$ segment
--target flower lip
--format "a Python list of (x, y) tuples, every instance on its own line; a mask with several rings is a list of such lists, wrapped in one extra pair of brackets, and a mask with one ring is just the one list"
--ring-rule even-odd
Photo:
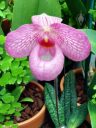
[(41, 60), (46, 61), (50, 61), (54, 58), (56, 54), (56, 50), (54, 46), (54, 48), (52, 47), (46, 49), (42, 47), (40, 47), (40, 49), (38, 53), (38, 55), (40, 59)]

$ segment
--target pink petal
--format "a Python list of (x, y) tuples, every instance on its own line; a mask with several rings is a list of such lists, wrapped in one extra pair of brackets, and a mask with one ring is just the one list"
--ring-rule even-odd
[(64, 57), (62, 53), (62, 52), (58, 46), (56, 46), (53, 48), (49, 49), (41, 47), (38, 44), (32, 51), (29, 59), (30, 63), (30, 67), (32, 71), (32, 74), (39, 80), (43, 80), (47, 81), (54, 80), (61, 72), (63, 68), (64, 62)]
[(61, 48), (65, 56), (66, 56), (70, 59), (74, 61), (81, 61), (87, 58), (90, 53), (91, 47), (91, 46), (87, 37), (85, 34), (86, 33), (81, 32), (81, 31), (76, 29), (64, 24), (55, 24), (51, 25), (51, 26), (55, 32), (56, 36), (57, 36), (55, 40), (57, 40), (56, 42)]
[(44, 13), (43, 14), (34, 16), (32, 16), (32, 23), (37, 24), (41, 26), (49, 26), (54, 23), (61, 23), (62, 19), (57, 17), (50, 16)]
[(36, 44), (35, 40), (35, 36), (34, 35), (36, 34), (36, 30), (38, 30), (38, 26), (36, 25), (28, 24), (24, 24), (26, 25), (23, 25), (16, 30), (9, 33), (6, 38), (5, 48), (6, 50), (9, 54), (10, 55), (17, 58), (24, 57), (28, 56), (30, 53), (32, 49), (35, 45)]

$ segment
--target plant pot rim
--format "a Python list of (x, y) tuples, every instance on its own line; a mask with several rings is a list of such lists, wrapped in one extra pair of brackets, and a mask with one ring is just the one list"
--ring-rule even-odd
[[(64, 80), (64, 75), (61, 79), (60, 84), (60, 91), (63, 92), (64, 86), (63, 88)], [(78, 73), (76, 72), (80, 73), (82, 69), (83, 68), (78, 68), (71, 70), (75, 73)], [(66, 72), (65, 76), (67, 74)]]
[[(18, 125), (19, 127), (29, 123), (33, 121), (37, 118), (39, 118), (41, 114), (45, 113), (46, 109), (45, 104), (44, 104), (39, 112), (36, 114), (31, 118), (22, 122), (18, 123)], [(42, 85), (35, 81), (30, 82), (36, 84), (36, 86), (38, 86), (43, 92), (44, 88)]]

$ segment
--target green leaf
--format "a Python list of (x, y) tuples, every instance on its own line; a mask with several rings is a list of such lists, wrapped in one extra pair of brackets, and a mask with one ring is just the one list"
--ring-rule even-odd
[(31, 16), (38, 14), (37, 13), (39, 0), (27, 0), (29, 1), (25, 0), (15, 0), (14, 3), (13, 13), (12, 26), (12, 30), (16, 29), (17, 28), (23, 24), (30, 23), (31, 23)]
[(96, 94), (93, 94), (92, 97), (93, 98), (95, 99), (96, 98)]
[(0, 85), (3, 86), (7, 85), (9, 80), (11, 79), (11, 75), (10, 72), (5, 72), (7, 73), (4, 73), (0, 79)]
[(25, 75), (23, 79), (23, 83), (25, 83), (25, 84), (29, 82), (34, 79), (31, 74), (29, 75)]
[(0, 91), (0, 95), (5, 95), (6, 93), (6, 89), (5, 88)]
[(94, 88), (96, 84), (96, 73), (95, 73), (90, 82), (89, 88), (88, 92), (89, 90), (89, 93), (93, 94), (96, 93), (96, 90), (95, 92)]
[(18, 61), (14, 60), (11, 64), (11, 68), (10, 66), (11, 72), (13, 77), (17, 77), (18, 75), (19, 68), (20, 62), (21, 61)]
[(46, 14), (59, 17), (61, 17), (61, 7), (58, 0), (41, 0), (39, 1), (38, 14), (44, 13), (48, 13)]
[(22, 79), (23, 78), (19, 77), (17, 79), (17, 84), (21, 84), (22, 83)]
[(14, 102), (14, 95), (13, 97), (10, 93), (6, 93), (6, 94), (2, 96), (2, 99), (4, 103), (9, 103)]
[(11, 108), (8, 112), (9, 116), (11, 113), (11, 115), (15, 113), (15, 108)]
[(88, 112), (87, 107), (87, 103), (85, 103), (83, 104), (78, 107), (77, 108), (71, 115), (69, 119), (67, 127), (70, 128), (76, 128), (80, 125), (81, 125), (83, 121), (84, 121), (86, 117)]
[(96, 85), (94, 85), (93, 89), (96, 90)]
[(26, 57), (22, 58), (16, 58), (15, 61), (21, 61), (21, 62), (26, 60), (28, 58)]
[(14, 124), (13, 126), (12, 124), (12, 128), (18, 128), (18, 124)]
[(0, 113), (0, 123), (4, 121), (5, 119), (4, 115), (1, 115)]
[(20, 64), (20, 61), (17, 61), (17, 59), (13, 59), (15, 60), (11, 63), (11, 69), (18, 68)]
[(92, 128), (96, 128), (96, 104), (92, 103), (94, 102), (89, 101), (88, 104), (88, 108), (90, 116)]
[(22, 66), (21, 65), (18, 69), (18, 75), (21, 76), (19, 75), (23, 76), (21, 75), (25, 73), (25, 71), (24, 71)]
[(17, 77), (15, 77), (11, 76), (11, 80), (10, 78), (8, 82), (10, 82), (8, 83), (14, 85), (17, 79)]
[(0, 25), (0, 35), (4, 34), (3, 30), (2, 29)]
[(13, 77), (17, 77), (19, 75), (20, 76), (24, 76), (25, 74), (25, 69), (24, 71), (22, 66), (20, 66), (20, 61), (18, 61), (14, 60), (11, 65), (11, 72)]
[(54, 124), (56, 127), (57, 128), (58, 128), (60, 124), (61, 126), (64, 125), (65, 118), (64, 117), (64, 113), (62, 113), (63, 109), (61, 104), (60, 103), (58, 99), (58, 111), (59, 119), (58, 121), (57, 112), (56, 106), (56, 102), (55, 98), (56, 100), (55, 95), (55, 91), (53, 87), (53, 86), (48, 83), (47, 84), (46, 82), (44, 91), (45, 99), (45, 103), (48, 110), (50, 114), (51, 118), (54, 123)]
[(11, 127), (12, 128), (12, 127), (14, 123), (13, 121), (9, 121), (5, 122), (6, 127)]
[(0, 124), (0, 128), (2, 128), (2, 124)]
[(65, 12), (63, 13), (68, 15), (69, 14), (69, 10), (67, 5), (66, 2), (64, 2), (61, 7), (63, 8), (61, 9)]
[(12, 107), (15, 108), (20, 108), (21, 107), (21, 103), (17, 102), (13, 102), (15, 103), (12, 103)]
[(70, 86), (71, 82), (70, 73), (69, 73), (65, 76), (64, 81), (64, 96), (65, 94), (64, 99), (65, 97), (64, 101), (65, 99), (64, 105), (62, 102), (63, 106), (65, 115), (65, 119), (66, 123), (68, 122), (71, 112), (70, 108), (71, 106), (71, 93)]
[(67, 4), (69, 9), (73, 15), (74, 16), (76, 17), (77, 16), (81, 13), (83, 13), (83, 15), (87, 13), (86, 9), (82, 1), (80, 0), (65, 0)]
[(3, 49), (4, 48), (0, 47), (0, 55), (3, 54)]
[(31, 18), (34, 14), (35, 15), (43, 13), (46, 13), (50, 15), (57, 16), (61, 17), (61, 6), (59, 5), (59, 1), (57, 0), (27, 0), (29, 1), (23, 0), (15, 0), (14, 3), (13, 15), (12, 26), (12, 30), (13, 30), (24, 24), (29, 23), (31, 23)]
[(70, 84), (71, 98), (71, 110), (72, 112), (76, 111), (77, 105), (77, 99), (76, 86), (76, 82), (75, 84), (76, 80), (75, 79), (75, 75), (73, 71), (71, 71), (67, 74), (69, 74)]
[(13, 60), (13, 58), (9, 56), (5, 55), (3, 59), (2, 61), (1, 59), (0, 65), (0, 69), (5, 72), (5, 71), (9, 69), (11, 65), (11, 63)]
[(19, 86), (17, 87), (16, 88), (16, 89), (12, 91), (12, 95), (14, 96), (16, 102), (17, 101), (18, 101), (21, 95), (25, 88), (23, 87), (25, 86)]
[(12, 20), (12, 16), (13, 14), (10, 9), (9, 6), (8, 6), (6, 10), (3, 11), (4, 14), (8, 20)]
[(87, 29), (81, 29), (84, 33), (85, 31), (85, 33), (87, 36), (91, 44), (91, 50), (95, 55), (96, 53), (96, 31), (95, 30)]
[(10, 120), (11, 119), (10, 115), (8, 116), (6, 116), (6, 120)]
[(0, 10), (0, 17), (5, 18), (5, 17), (4, 13)]
[(1, 114), (5, 114), (6, 115), (8, 110), (10, 109), (11, 105), (9, 104), (3, 104), (0, 108), (0, 112)]
[(0, 8), (1, 10), (5, 9), (5, 1), (3, 0), (1, 1), (0, 2)]
[(3, 104), (1, 100), (0, 102), (0, 106), (1, 108)]
[(34, 102), (32, 98), (26, 97), (27, 98), (23, 98), (20, 102)]
[(16, 117), (20, 117), (21, 116), (20, 112), (16, 112), (15, 115)]
[(29, 67), (29, 61), (28, 60), (25, 60), (21, 61), (21, 66), (26, 67), (30, 68)]
[(3, 45), (5, 41), (5, 37), (2, 35), (0, 35), (0, 45)]
[(87, 12), (90, 14), (91, 14), (95, 22), (96, 20), (96, 10), (91, 9)]

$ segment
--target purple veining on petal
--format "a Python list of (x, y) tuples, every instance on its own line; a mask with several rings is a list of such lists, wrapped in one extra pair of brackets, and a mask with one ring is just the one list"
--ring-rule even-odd
[(35, 38), (36, 32), (39, 28), (40, 29), (38, 25), (26, 24), (27, 25), (23, 25), (16, 30), (9, 33), (6, 38), (5, 48), (6, 50), (9, 54), (10, 55), (16, 58), (19, 58), (29, 56), (32, 49), (36, 44)]
[[(48, 61), (48, 56), (50, 57), (48, 54), (48, 50), (47, 52), (48, 49), (43, 49), (46, 50), (42, 52), (44, 52), (44, 56), (46, 56), (47, 54), (47, 60), (43, 58), (40, 57), (39, 53), (41, 49), (39, 45), (35, 47), (32, 51), (29, 59), (30, 63), (30, 67), (34, 76), (38, 79), (40, 80), (44, 80), (49, 81), (55, 79), (61, 72), (63, 68), (64, 62), (64, 57), (59, 47), (58, 46), (54, 46), (56, 47), (52, 49), (55, 50), (55, 53), (53, 57), (49, 60)], [(50, 54), (52, 55), (50, 51), (49, 54)]]
[(87, 58), (90, 53), (91, 47), (90, 43), (86, 35), (84, 34), (86, 33), (80, 32), (82, 31), (76, 29), (64, 24), (53, 24), (51, 27), (53, 28), (58, 38), (56, 39), (58, 39), (57, 44), (59, 45), (63, 52), (65, 56), (66, 56), (70, 59), (76, 61), (81, 61)]

